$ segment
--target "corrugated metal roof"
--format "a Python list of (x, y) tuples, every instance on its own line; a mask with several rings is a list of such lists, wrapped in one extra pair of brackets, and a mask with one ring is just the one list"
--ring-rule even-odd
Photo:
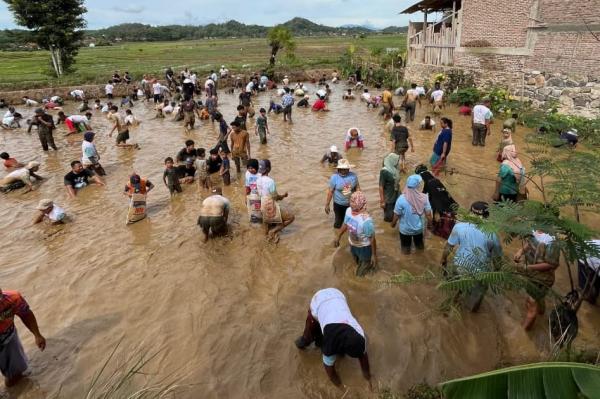
[[(443, 10), (452, 9), (454, 0), (423, 0), (410, 7), (399, 13), (402, 14), (411, 14), (417, 12), (423, 12), (438, 11)], [(461, 0), (456, 0), (456, 9), (460, 8)]]

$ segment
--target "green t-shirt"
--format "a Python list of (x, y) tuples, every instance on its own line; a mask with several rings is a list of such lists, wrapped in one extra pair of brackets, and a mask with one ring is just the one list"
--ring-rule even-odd
[(381, 169), (379, 179), (379, 186), (383, 187), (385, 203), (391, 204), (396, 202), (398, 195), (397, 187), (395, 187), (395, 183), (393, 175), (389, 171)]
[(499, 191), (500, 194), (504, 194), (513, 195), (518, 193), (518, 185), (513, 171), (508, 165), (502, 164), (499, 171), (498, 175), (501, 179), (501, 183)]
[(263, 130), (267, 129), (266, 128), (267, 122), (267, 118), (265, 117), (259, 116), (256, 118), (256, 122), (258, 129)]

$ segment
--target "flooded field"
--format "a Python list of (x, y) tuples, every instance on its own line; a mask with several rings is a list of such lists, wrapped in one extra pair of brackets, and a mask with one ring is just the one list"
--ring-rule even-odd
[[(368, 110), (360, 101), (342, 101), (343, 85), (333, 87), (329, 114), (294, 108), (294, 124), (283, 124), (281, 115), (270, 115), (270, 144), (261, 147), (250, 122), (252, 157), (271, 159), (279, 192), (290, 192), (284, 202), (296, 214), (296, 221), (284, 231), (277, 246), (266, 242), (261, 229), (249, 225), (244, 202), (243, 179), (235, 178), (223, 193), (233, 201), (232, 236), (203, 244), (196, 223), (201, 202), (208, 192), (199, 192), (196, 185), (184, 187), (184, 193), (172, 199), (162, 182), (163, 158), (176, 155), (189, 137), (196, 141), (196, 147), (213, 148), (219, 127), (203, 120), (189, 136), (178, 122), (155, 119), (151, 105), (138, 102), (132, 111), (143, 123), (130, 132), (141, 150), (118, 149), (108, 134), (112, 126), (98, 111), (92, 120), (102, 164), (107, 172), (106, 187), (90, 186), (69, 201), (62, 182), (71, 161), (81, 157), (81, 137), (62, 137), (62, 128), (54, 135), (60, 151), (43, 154), (36, 135), (24, 131), (0, 131), (0, 148), (21, 161), (40, 160), (40, 175), (47, 178), (34, 193), (14, 192), (0, 197), (1, 288), (20, 290), (31, 306), (48, 341), (46, 352), (39, 352), (22, 323), (16, 322), (31, 362), (32, 376), (16, 392), (23, 398), (47, 398), (60, 391), (63, 398), (81, 397), (85, 387), (120, 340), (119, 360), (140, 348), (150, 351), (163, 349), (148, 370), (164, 376), (174, 373), (188, 386), (175, 396), (183, 398), (373, 398), (355, 360), (347, 358), (338, 362), (338, 373), (349, 389), (341, 391), (329, 383), (316, 348), (301, 353), (292, 342), (302, 331), (310, 298), (319, 288), (336, 287), (345, 292), (354, 315), (365, 329), (374, 385), (401, 391), (420, 381), (432, 383), (493, 369), (499, 365), (544, 359), (548, 350), (547, 320), (541, 317), (531, 334), (521, 330), (525, 294), (486, 298), (479, 313), (452, 318), (435, 311), (440, 296), (433, 285), (389, 286), (384, 281), (403, 269), (416, 274), (438, 264), (445, 241), (433, 236), (427, 240), (425, 253), (402, 256), (397, 231), (384, 222), (377, 192), (379, 169), (391, 146), (377, 110)], [(365, 278), (356, 277), (346, 238), (339, 249), (334, 248), (333, 214), (323, 212), (330, 169), (318, 162), (332, 143), (343, 149), (345, 131), (357, 126), (365, 136), (366, 149), (347, 152), (376, 221), (379, 271)], [(491, 200), (498, 166), (495, 157), (501, 123), (496, 123), (486, 148), (471, 146), (470, 120), (449, 107), (444, 112), (454, 120), (454, 140), (448, 166), (477, 178), (456, 174), (441, 177), (450, 192), (463, 208), (476, 200)], [(127, 200), (122, 190), (133, 169), (157, 186), (148, 196), (148, 218), (126, 227)], [(51, 198), (71, 215), (71, 222), (61, 227), (30, 226), (35, 207), (41, 198)], [(416, 151), (407, 155), (411, 167), (428, 160), (436, 133), (416, 130), (416, 126), (430, 108), (418, 108), (415, 124), (410, 124)], [(598, 309), (584, 304), (580, 314), (580, 347), (598, 347)], [(234, 118), (237, 95), (220, 95), (220, 107), (228, 122)], [(557, 271), (559, 291), (565, 292), (568, 282), (565, 266)], [(269, 102), (269, 94), (261, 94), (254, 102), (266, 107)], [(514, 135), (517, 146), (522, 145), (523, 127)]]

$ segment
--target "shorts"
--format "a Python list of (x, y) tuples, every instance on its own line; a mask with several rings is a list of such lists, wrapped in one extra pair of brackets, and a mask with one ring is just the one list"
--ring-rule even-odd
[(168, 186), (170, 193), (170, 194), (174, 194), (176, 192), (180, 193), (183, 191), (179, 182), (178, 182), (170, 184)]
[(195, 116), (193, 112), (184, 112), (184, 125), (189, 125), (187, 124), (193, 125), (195, 122)]
[(287, 106), (283, 108), (283, 114), (286, 115), (291, 115), (292, 113), (292, 106)]
[(160, 100), (160, 94), (155, 94), (153, 95), (154, 103), (158, 103)]
[(395, 149), (395, 153), (399, 155), (403, 155), (407, 152), (408, 148), (409, 147), (398, 147)]
[(76, 130), (75, 127), (74, 123), (71, 120), (67, 119), (65, 121), (66, 126), (68, 127), (69, 131), (73, 131)]
[(22, 374), (28, 369), (27, 358), (17, 333), (16, 328), (11, 336), (4, 345), (0, 346), (0, 370), (3, 376), (7, 378), (13, 378)]
[(412, 245), (413, 241), (415, 246), (419, 250), (424, 250), (424, 245), (423, 232), (415, 235), (406, 235), (402, 233), (399, 233), (400, 238), (401, 250), (404, 252), (410, 252)]
[(111, 93), (107, 93), (107, 99), (112, 100), (113, 98), (113, 94)]
[(374, 270), (371, 260), (372, 258), (372, 249), (371, 245), (364, 247), (359, 247), (351, 246), (351, 253), (357, 265), (356, 274), (358, 276), (363, 276), (368, 273)]
[(224, 216), (200, 216), (198, 219), (198, 224), (204, 233), (207, 234), (212, 230), (213, 235), (218, 234), (222, 234), (226, 232), (227, 228), (226, 222)]
[(341, 228), (345, 217), (346, 211), (349, 207), (349, 205), (341, 205), (334, 202), (333, 206), (334, 216), (335, 214), (334, 228)]
[(118, 133), (116, 140), (116, 144), (126, 143), (127, 139), (128, 141), (130, 137), (129, 135), (129, 131), (127, 130)]

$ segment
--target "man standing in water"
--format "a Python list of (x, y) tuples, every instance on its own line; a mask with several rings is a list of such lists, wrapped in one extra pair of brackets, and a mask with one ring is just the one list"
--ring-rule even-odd
[(202, 230), (203, 234), (203, 242), (206, 243), (209, 238), (209, 234), (212, 230), (213, 237), (227, 233), (227, 222), (230, 209), (230, 202), (226, 197), (222, 196), (222, 190), (219, 186), (212, 190), (212, 195), (206, 198), (202, 203), (198, 224)]
[(288, 87), (284, 87), (285, 93), (282, 98), (283, 114), (283, 122), (287, 121), (292, 122), (292, 108), (294, 103), (294, 99)]
[(257, 191), (261, 198), (261, 209), (263, 222), (268, 241), (275, 243), (279, 242), (279, 232), (289, 225), (295, 220), (295, 216), (290, 211), (281, 208), (278, 202), (287, 197), (288, 193), (281, 195), (277, 192), (277, 188), (274, 180), (269, 175), (271, 168), (270, 160), (264, 159), (259, 162), (259, 173), (262, 175), (257, 179), (256, 184)]
[(198, 118), (200, 116), (198, 110), (197, 103), (193, 100), (191, 96), (186, 96), (184, 100), (181, 104), (181, 108), (183, 112), (184, 118), (184, 128), (187, 134), (190, 129), (194, 129), (195, 121), (195, 114), (198, 114)]
[[(467, 222), (459, 222), (453, 228), (443, 253), (441, 261), (441, 265), (445, 275), (451, 277), (456, 274), (470, 274), (480, 272), (490, 271), (492, 258), (502, 256), (502, 250), (498, 236), (494, 233), (485, 233), (475, 224)], [(463, 293), (467, 306), (471, 312), (477, 312), (488, 287), (478, 284), (467, 292)], [(471, 213), (479, 217), (486, 218), (489, 216), (488, 204), (480, 201), (472, 204), (470, 209)], [(457, 245), (459, 247), (452, 262), (453, 268), (448, 268), (448, 257)]]
[(416, 89), (417, 85), (413, 83), (411, 86), (411, 89), (407, 90), (404, 100), (404, 106), (406, 113), (407, 121), (410, 122), (414, 121), (416, 109), (416, 104), (418, 100), (420, 107), (421, 105), (421, 98), (419, 94)]
[(473, 133), (472, 146), (485, 146), (486, 135), (487, 136), (491, 134), (490, 126), (493, 115), (489, 107), (491, 103), (489, 99), (484, 99), (482, 104), (479, 104), (474, 107), (472, 113), (472, 129)]
[(235, 121), (230, 124), (233, 131), (230, 133), (230, 137), (232, 156), (235, 163), (236, 167), (237, 176), (239, 177), (241, 173), (241, 165), (243, 161), (245, 167), (245, 164), (248, 159), (251, 158), (250, 147), (249, 135), (247, 131), (240, 128), (239, 122)]
[(19, 382), (23, 377), (23, 373), (27, 370), (28, 366), (27, 359), (14, 324), (14, 316), (17, 315), (34, 336), (36, 344), (41, 351), (44, 351), (46, 344), (46, 340), (39, 330), (36, 318), (34, 314), (25, 300), (18, 291), (4, 291), (0, 288), (0, 370), (5, 378), (5, 385), (9, 387), (13, 386)]
[(52, 116), (48, 114), (42, 109), (38, 107), (35, 111), (34, 123), (38, 125), (38, 134), (40, 142), (44, 151), (48, 151), (48, 146), (52, 147), (56, 151), (57, 147), (55, 144), (53, 136), (53, 130), (55, 129), (55, 125)]
[(332, 383), (339, 387), (343, 386), (341, 380), (335, 369), (335, 363), (338, 355), (346, 355), (359, 359), (363, 376), (368, 382), (371, 388), (371, 376), (368, 356), (366, 349), (366, 341), (364, 331), (351, 312), (344, 294), (336, 288), (328, 288), (318, 291), (312, 298), (305, 324), (303, 335), (296, 339), (295, 344), (300, 349), (305, 349), (313, 342), (321, 348), (324, 367), (327, 374)]

